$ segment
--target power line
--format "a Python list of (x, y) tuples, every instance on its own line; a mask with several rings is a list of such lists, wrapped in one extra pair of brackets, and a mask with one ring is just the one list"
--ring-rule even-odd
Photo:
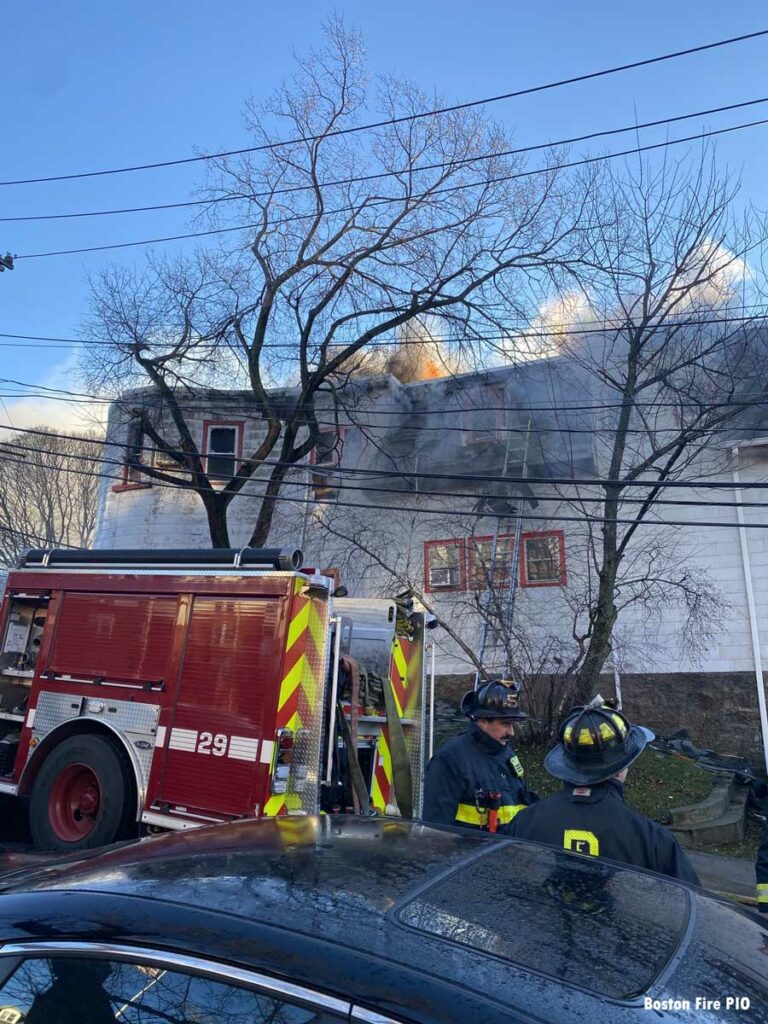
[(258, 199), (311, 191), (397, 177), (407, 174), (460, 167), (488, 160), (499, 159), (623, 134), (759, 105), (768, 102), (768, 96), (679, 115), (666, 117), (613, 129), (598, 130), (577, 136), (505, 150), (480, 153), (470, 157), (414, 166), (394, 171), (384, 171), (319, 182), (315, 185), (296, 185), (250, 193), (246, 196), (221, 196), (208, 199), (181, 201), (134, 207), (63, 213), (0, 217), (0, 223), (35, 222), (111, 216), (215, 205), (235, 201), (253, 201)]
[[(695, 134), (680, 138), (642, 146), (594, 157), (589, 157), (556, 165), (449, 186), (420, 193), (378, 198), (366, 204), (366, 210), (383, 205), (429, 199), (470, 189), (489, 185), (611, 160), (621, 157), (670, 147), (768, 124), (768, 118)], [(14, 260), (35, 259), (104, 251), (212, 236), (260, 228), (261, 224), (255, 222), (246, 224), (167, 236), (64, 250), (57, 250), (38, 253), (14, 254)], [(313, 219), (317, 211), (280, 218), (280, 225), (297, 221)], [(353, 212), (351, 205), (324, 211), (326, 217)]]
[(627, 71), (761, 37), (768, 35), (766, 29), (615, 66), (551, 82), (448, 106), (335, 130), (318, 135), (304, 136), (210, 154), (164, 161), (157, 161), (122, 167), (60, 175), (1, 181), (0, 186), (34, 184), (124, 173), (174, 166), (263, 151), (352, 134), (473, 108), (546, 91)]
[[(582, 321), (577, 327), (567, 324), (549, 324), (523, 330), (510, 324), (508, 333), (498, 334), (473, 334), (463, 338), (452, 337), (429, 340), (409, 338), (371, 341), (357, 355), (363, 355), (371, 349), (386, 348), (398, 349), (434, 343), (456, 348), (477, 342), (513, 342), (529, 338), (548, 340), (555, 338), (617, 332), (633, 329), (633, 323), (618, 319)], [(768, 314), (768, 307), (763, 304), (740, 304), (729, 308), (733, 310), (751, 309), (760, 311), (746, 316), (729, 315), (717, 317), (708, 315), (701, 319), (677, 319), (687, 314), (681, 313), (665, 314), (663, 319), (652, 321), (644, 326), (645, 331), (686, 327), (745, 323), (763, 326)], [(61, 347), (75, 346), (105, 348), (112, 347), (117, 348), (135, 346), (134, 342), (121, 342), (91, 338), (85, 339), (19, 334), (0, 332), (0, 338), (61, 343)], [(217, 351), (227, 346), (226, 342), (213, 343), (201, 342), (190, 346), (189, 351)], [(265, 342), (262, 348), (282, 350), (289, 349), (300, 351), (295, 342)], [(601, 327), (587, 328), (589, 323), (601, 324)], [(337, 348), (352, 343), (339, 342)], [(153, 343), (149, 342), (144, 347), (151, 348)], [(323, 342), (313, 342), (318, 348)]]
[[(618, 401), (586, 404), (562, 402), (550, 405), (489, 405), (467, 406), (459, 405), (447, 408), (412, 409), (405, 406), (384, 408), (371, 407), (359, 410), (340, 403), (339, 412), (350, 417), (361, 411), (367, 416), (372, 414), (405, 418), (425, 416), (487, 413), (582, 412), (597, 412), (623, 408), (623, 403)], [(2, 395), (11, 398), (48, 397), (52, 400), (67, 401), (71, 399), (82, 400), (82, 404), (111, 404), (122, 406), (134, 404), (130, 392), (123, 396), (108, 397), (58, 388), (53, 388), (9, 378), (0, 378), (0, 382), (30, 389), (37, 388), (38, 392), (29, 391)], [(740, 398), (722, 402), (706, 401), (707, 409), (754, 407), (768, 404), (768, 395), (765, 390), (744, 393)], [(632, 401), (633, 408), (662, 409), (701, 408), (701, 401), (679, 399), (672, 401)], [(242, 399), (234, 392), (202, 387), (196, 395), (207, 398), (217, 396), (227, 405), (238, 404)], [(387, 424), (375, 424), (354, 420), (348, 424), (338, 424), (334, 421), (321, 421), (332, 426), (363, 426), (381, 430)], [(562, 427), (538, 428), (534, 426), (536, 430), (555, 430), (559, 432), (583, 432)], [(492, 428), (501, 431), (515, 433), (528, 428), (509, 427)], [(330, 415), (334, 409), (318, 409), (317, 413)], [(471, 429), (488, 431), (488, 426)], [(244, 400), (250, 400), (251, 396), (248, 392)], [(446, 382), (454, 379), (446, 376)], [(609, 430), (609, 426), (599, 428)]]
[[(623, 488), (683, 488), (695, 490), (706, 489), (733, 489), (733, 482), (720, 480), (627, 480), (602, 477), (563, 478), (559, 477), (519, 477), (485, 474), (465, 474), (458, 472), (435, 473), (419, 471), (365, 469), (340, 466), (328, 467), (316, 466), (312, 471), (318, 475), (345, 475), (391, 479), (436, 480), (463, 481), (474, 483), (491, 483), (554, 486), (619, 486)], [(105, 439), (99, 439), (29, 428), (16, 428), (15, 433), (26, 433), (63, 440), (71, 440), (123, 449), (157, 451), (152, 446), (136, 445)], [(290, 468), (296, 470), (308, 468), (307, 464), (280, 460), (266, 459), (261, 461), (261, 466)], [(746, 481), (740, 484), (741, 490), (768, 489), (768, 479), (764, 482)], [(174, 485), (168, 485), (158, 482), (158, 486), (169, 486), (175, 489), (183, 489)], [(0, 429), (12, 431), (10, 426), (0, 424)]]
[[(748, 523), (693, 520), (660, 520), (614, 517), (519, 514), (480, 512), (476, 510), (434, 509), (392, 504), (359, 503), (336, 500), (331, 501), (315, 500), (311, 504), (318, 506), (357, 508), (367, 511), (398, 511), (410, 513), (479, 519), (494, 519), (551, 522), (573, 522), (583, 524), (608, 524), (667, 527), (732, 528), (768, 529), (768, 523)], [(122, 482), (122, 478), (111, 474), (91, 472), (86, 470), (70, 469), (16, 459), (5, 459), (0, 456), (0, 463), (30, 465), (37, 468), (79, 475), (111, 479)], [(276, 504), (285, 503), (299, 504), (306, 507), (307, 499), (281, 495), (274, 499)], [(164, 489), (198, 491), (196, 486), (178, 487), (158, 481), (157, 486)], [(264, 501), (266, 494), (240, 493), (239, 497)], [(267, 480), (254, 482), (266, 484)], [(768, 487), (768, 482), (761, 486)], [(398, 494), (403, 492), (390, 491)]]
[[(364, 486), (354, 483), (335, 482), (325, 485), (328, 489), (403, 495), (430, 498), (470, 498), (475, 497), (484, 501), (498, 500), (519, 502), (533, 500), (549, 502), (576, 504), (604, 504), (605, 497), (571, 496), (535, 493), (516, 496), (505, 493), (471, 493), (441, 490), (437, 492), (417, 492), (388, 487)], [(68, 452), (55, 452), (48, 449), (11, 442), (0, 443), (0, 456), (28, 452), (40, 455), (59, 455), (71, 462), (115, 466), (123, 470), (130, 468), (124, 460), (107, 457)], [(738, 502), (730, 501), (654, 498), (653, 506), (724, 508), (768, 508), (768, 502)], [(335, 468), (301, 463), (293, 465), (296, 471), (325, 479), (334, 477)], [(180, 484), (176, 485), (156, 480), (145, 474), (147, 484), (165, 488), (200, 492), (206, 490), (195, 485)], [(281, 486), (307, 489), (315, 486), (309, 481), (285, 480)], [(644, 498), (621, 498), (623, 504), (644, 504)], [(95, 472), (91, 475), (124, 481), (122, 477)], [(22, 453), (17, 464), (37, 466), (36, 462), (29, 462)], [(254, 483), (267, 484), (263, 478), (250, 477)], [(56, 470), (65, 473), (70, 471), (67, 466), (56, 466)], [(132, 450), (137, 451), (140, 446), (131, 446)], [(141, 446), (141, 450), (155, 451)], [(137, 469), (141, 472), (140, 464)]]
[[(446, 433), (512, 435), (528, 433), (528, 426), (501, 426), (494, 424), (483, 426), (429, 425), (413, 425), (373, 423), (351, 418), (353, 414), (345, 410), (351, 421), (339, 423), (334, 419), (317, 418), (318, 426), (331, 428), (342, 427), (365, 430)], [(70, 397), (71, 393), (49, 394), (30, 391), (26, 392), (0, 392), (0, 404), (4, 399), (19, 400), (33, 398), (70, 404), (93, 405), (123, 405), (127, 403), (119, 399), (105, 399), (94, 396)], [(581, 427), (558, 425), (544, 426), (533, 424), (530, 429), (533, 434), (583, 435), (608, 434), (617, 431), (618, 427), (609, 424)], [(622, 434), (646, 436), (650, 434), (679, 433), (691, 428), (676, 426), (656, 426), (652, 428), (630, 427), (622, 428)], [(756, 434), (754, 425), (733, 425), (723, 427), (713, 426), (705, 429), (706, 436), (712, 436), (722, 434), (732, 436), (740, 432), (750, 436)], [(737, 407), (754, 407), (768, 404), (768, 395), (758, 401), (752, 400), (720, 404)], [(484, 413), (491, 410), (479, 407), (452, 410), (453, 413), (475, 415)], [(404, 410), (402, 416), (406, 420), (411, 413)], [(515, 407), (504, 410), (510, 412), (520, 411)], [(698, 408), (698, 404), (689, 404)]]

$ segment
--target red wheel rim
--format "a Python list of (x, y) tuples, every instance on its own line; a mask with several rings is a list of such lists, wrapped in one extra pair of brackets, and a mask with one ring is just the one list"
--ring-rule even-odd
[(101, 801), (101, 788), (96, 774), (88, 765), (76, 763), (66, 766), (56, 778), (51, 789), (48, 804), (49, 822), (58, 839), (68, 842), (74, 842), (82, 839), (92, 831), (98, 818)]

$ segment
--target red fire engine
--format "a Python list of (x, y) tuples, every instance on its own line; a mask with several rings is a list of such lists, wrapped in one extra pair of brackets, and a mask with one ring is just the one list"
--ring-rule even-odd
[(0, 615), (0, 793), (29, 798), (30, 827), (36, 846), (49, 849), (77, 849), (105, 844), (149, 826), (176, 829), (239, 818), (353, 809), (363, 813), (418, 815), (424, 734), (422, 712), (424, 613), (409, 601), (346, 598), (335, 595), (331, 578), (300, 569), (300, 552), (249, 548), (237, 550), (29, 551), (8, 578)]

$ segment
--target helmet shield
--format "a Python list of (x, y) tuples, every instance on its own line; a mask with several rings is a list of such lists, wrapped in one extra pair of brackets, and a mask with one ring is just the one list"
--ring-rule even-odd
[(464, 694), (460, 707), (462, 712), (472, 719), (504, 719), (523, 720), (529, 717), (520, 707), (520, 686), (516, 681), (496, 679), (485, 683), (476, 690), (471, 690)]
[(545, 768), (553, 776), (574, 785), (587, 785), (603, 781), (620, 772), (635, 760), (654, 737), (651, 731), (641, 726), (631, 725), (623, 714), (607, 706), (590, 706), (572, 708), (560, 725), (560, 743), (548, 753), (544, 761)]

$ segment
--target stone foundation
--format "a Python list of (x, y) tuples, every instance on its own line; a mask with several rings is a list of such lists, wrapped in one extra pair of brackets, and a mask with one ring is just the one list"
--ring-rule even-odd
[[(621, 679), (624, 710), (630, 720), (644, 725), (663, 737), (683, 728), (687, 730), (693, 742), (699, 746), (713, 749), (722, 754), (732, 754), (748, 758), (759, 772), (765, 770), (755, 678), (754, 673), (722, 673), (626, 674)], [(474, 674), (436, 676), (436, 737), (445, 738), (460, 727), (458, 705), (463, 693), (474, 685)], [(601, 676), (599, 690), (606, 697), (614, 695), (614, 676)]]

